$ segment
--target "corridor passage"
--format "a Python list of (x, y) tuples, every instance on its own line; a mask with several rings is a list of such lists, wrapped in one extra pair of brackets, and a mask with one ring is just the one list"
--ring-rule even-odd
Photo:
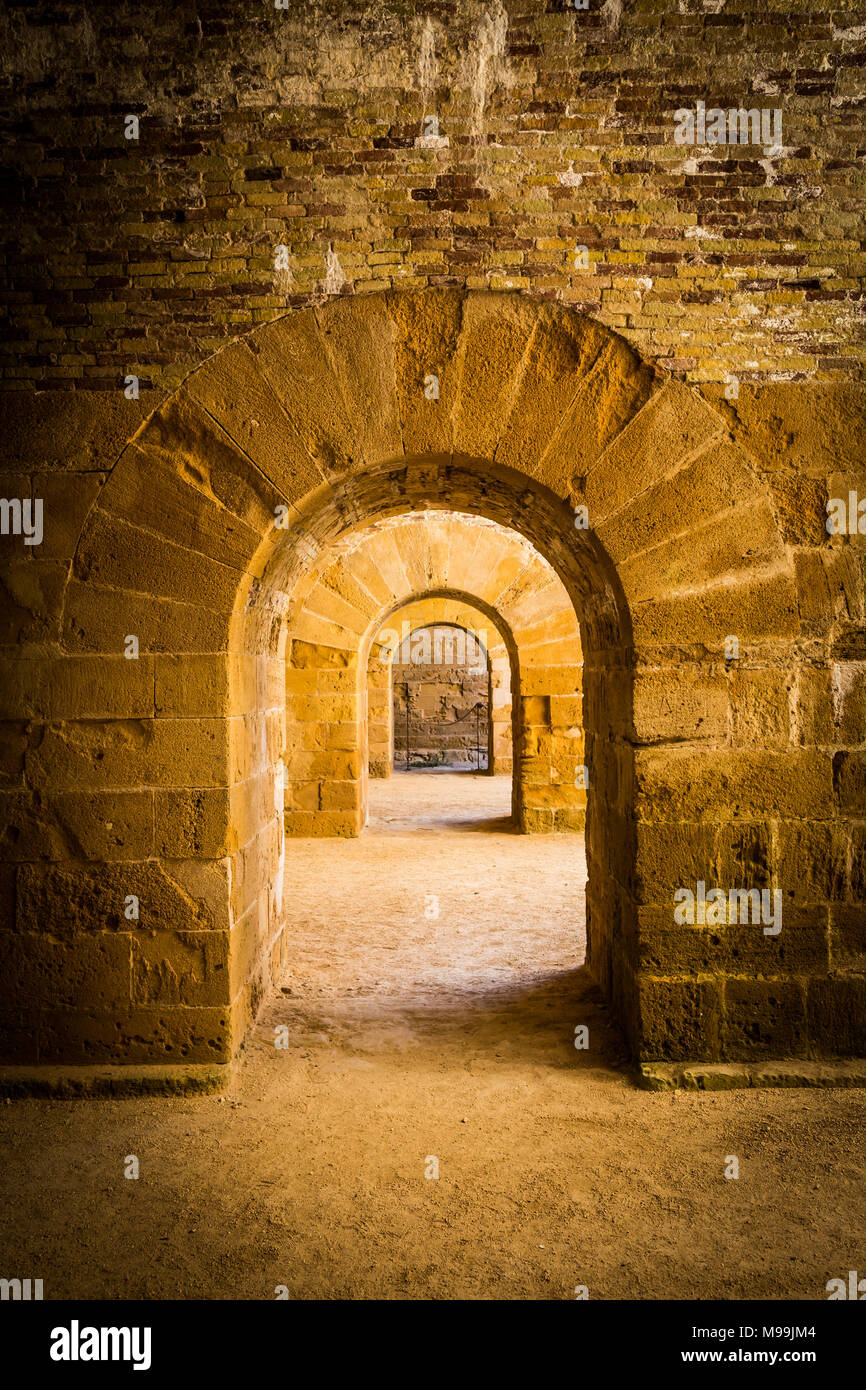
[(291, 1035), (336, 1042), (364, 1054), (384, 1048), (413, 1048), (441, 1033), (463, 1038), (465, 1061), (521, 1055), (550, 1063), (571, 1064), (573, 1045), (575, 973), (585, 955), (583, 901), (585, 872), (582, 836), (574, 834), (527, 836), (515, 833), (510, 822), (511, 778), (433, 770), (396, 773), (388, 780), (371, 780), (369, 825), (357, 840), (287, 840), (286, 852), (289, 1014)]

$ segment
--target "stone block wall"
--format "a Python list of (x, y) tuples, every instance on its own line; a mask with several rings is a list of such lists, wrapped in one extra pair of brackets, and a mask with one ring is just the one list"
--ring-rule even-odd
[[(464, 299), (445, 292), (337, 302), (267, 328), (201, 370), (91, 482), (63, 559), (7, 536), (6, 781), (2, 790), (6, 922), (1, 944), (16, 984), (4, 1007), (7, 1055), (21, 1060), (225, 1060), (284, 962), (282, 860), (287, 664), (296, 643), (362, 650), (395, 587), (351, 599), (320, 583), (330, 550), (348, 595), (343, 556), (362, 520), (446, 510), (515, 527), (544, 555), (582, 619), (590, 964), (642, 1058), (850, 1055), (862, 1048), (863, 541), (851, 532), (808, 531), (779, 475), (826, 467), (825, 419), (836, 462), (857, 445), (848, 429), (791, 404), (783, 454), (758, 411), (732, 429), (719, 409), (686, 386), (652, 379), (635, 359), (589, 322), (514, 294)], [(781, 936), (673, 921), (673, 893), (704, 879), (708, 886), (749, 887), (766, 875), (785, 896), (786, 925)], [(348, 791), (360, 806), (367, 761), (358, 747), (320, 776), (312, 748), (308, 780)], [(426, 340), (454, 333), (442, 378), (447, 413), (422, 400)], [(51, 437), (39, 395), (33, 428), (10, 431), (9, 461), (43, 458)], [(43, 931), (68, 920), (69, 884), (90, 904), (71, 924), (68, 959), (76, 966), (55, 998), (63, 949)], [(94, 457), (115, 438), (116, 414), (78, 411)], [(428, 560), (410, 550), (403, 601), (429, 589)], [(140, 926), (119, 917), (116, 895), (145, 883)], [(162, 936), (150, 970), (133, 969), (151, 929), (178, 936), (178, 950)], [(377, 361), (362, 391), (378, 393), (369, 410), (357, 410), (358, 365)], [(400, 434), (432, 454), (398, 456)], [(350, 666), (359, 714), (364, 662)], [(137, 634), (140, 666), (123, 654), (127, 635)], [(563, 497), (565, 458), (580, 460)], [(302, 390), (303, 375), (318, 372), (318, 386)]]

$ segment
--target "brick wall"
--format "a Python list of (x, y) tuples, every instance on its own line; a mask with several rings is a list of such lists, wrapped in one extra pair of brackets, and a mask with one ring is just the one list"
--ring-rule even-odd
[[(130, 373), (145, 387), (170, 388), (205, 357), (260, 323), (330, 295), (438, 285), (516, 290), (563, 300), (621, 332), (646, 359), (694, 381), (720, 383), (730, 370), (742, 381), (863, 381), (863, 4), (739, 0), (592, 0), (584, 12), (561, 0), (323, 0), (288, 0), (284, 11), (263, 0), (154, 6), (138, 0), (63, 8), (11, 1), (0, 22), (5, 117), (5, 193), (11, 212), (4, 238), (4, 299), (14, 321), (1, 358), (6, 387), (119, 389)], [(766, 155), (763, 145), (678, 145), (676, 111), (709, 107), (782, 110), (781, 154)], [(138, 118), (138, 139), (126, 139), (129, 115)]]

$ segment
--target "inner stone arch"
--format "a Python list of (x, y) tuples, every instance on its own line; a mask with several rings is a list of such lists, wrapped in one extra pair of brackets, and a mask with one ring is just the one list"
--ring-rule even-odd
[[(514, 764), (512, 725), (512, 659), (503, 634), (479, 608), (448, 595), (426, 596), (399, 608), (374, 639), (367, 662), (367, 731), (371, 778), (389, 778), (398, 760), (398, 661), (407, 667), (406, 677), (414, 676), (411, 668), (431, 656), (434, 667), (442, 658), (436, 650), (437, 641), (442, 652), (447, 640), (455, 645), (457, 662), (482, 678), (474, 692), (485, 695), (484, 770), (491, 776), (511, 776)], [(416, 633), (428, 639), (418, 652)], [(477, 651), (478, 663), (470, 659)]]
[[(492, 685), (486, 645), (481, 632), (455, 623), (432, 619), (407, 625), (393, 658), (385, 657), (392, 669), (390, 694), (393, 720), (392, 743), (392, 766), (401, 758), (406, 771), (448, 768), (461, 772), (486, 773), (490, 769), (492, 724), (490, 716)], [(403, 733), (403, 749), (398, 753), (398, 734)]]
[(509, 763), (514, 763), (513, 818), (522, 832), (583, 829), (586, 792), (577, 775), (584, 762), (582, 723), (582, 654), (578, 621), (570, 598), (555, 571), (519, 532), (476, 515), (441, 510), (403, 513), (350, 529), (343, 538), (324, 548), (294, 589), (287, 629), (286, 831), (297, 834), (358, 834), (366, 821), (368, 703), (381, 697), (372, 678), (382, 666), (376, 653), (377, 626), (389, 629), (397, 609), (409, 603), (412, 620), (440, 616), (499, 632), (502, 650), (494, 656), (498, 683), (506, 677), (511, 695), (495, 721), (511, 720)]
[[(491, 707), (491, 682), (486, 646), (480, 634), (461, 625), (434, 621), (416, 626), (401, 643), (394, 666), (392, 684), (395, 728), (406, 725), (403, 754), (409, 771), (417, 758), (424, 767), (453, 766), (463, 771), (487, 772), (490, 764)], [(412, 715), (417, 708), (420, 727), (413, 738)], [(403, 707), (397, 707), (401, 691), (406, 694)]]
[[(371, 592), (363, 599), (352, 559), (364, 555), (360, 538), (373, 525), (376, 544), (393, 546), (393, 533), (419, 511), (444, 523), (472, 528), (475, 516), (494, 524), (480, 529), (479, 545), (494, 555), (504, 528), (525, 552), (527, 572), (543, 576), (543, 585), (534, 596), (543, 615), (546, 595), (555, 596), (551, 620), (559, 613), (563, 624), (536, 638), (537, 675), (555, 649), (571, 648), (571, 663), (563, 663), (564, 694), (520, 696), (528, 714), (520, 729), (520, 745), (529, 762), (540, 760), (543, 716), (532, 711), (559, 698), (573, 748), (568, 766), (568, 797), (561, 813), (574, 816), (569, 829), (583, 824), (586, 784), (577, 785), (576, 768), (590, 769), (588, 844), (605, 843), (605, 851), (591, 860), (589, 890), (590, 920), (597, 924), (589, 948), (621, 985), (627, 956), (609, 940), (612, 920), (618, 923), (627, 908), (620, 885), (627, 880), (628, 840), (607, 843), (607, 804), (593, 823), (592, 766), (595, 761), (609, 786), (626, 780), (630, 757), (627, 692), (606, 701), (592, 687), (602, 673), (627, 685), (631, 678), (624, 638), (630, 627), (615, 571), (594, 536), (574, 525), (574, 513), (540, 485), (486, 461), (436, 458), (392, 461), (359, 477), (339, 480), (317, 510), (307, 509), (301, 521), (280, 536), (261, 579), (244, 605), (245, 647), (273, 640), (279, 666), (285, 658), (289, 700), (299, 697), (306, 711), (323, 671), (328, 689), (320, 691), (327, 717), (318, 726), (332, 725), (331, 747), (306, 750), (293, 741), (291, 712), (287, 722), (286, 763), (280, 774), (288, 786), (297, 785), (297, 768), (309, 770), (313, 784), (308, 806), (286, 816), (299, 833), (313, 833), (318, 819), (325, 833), (357, 834), (364, 824), (368, 760), (362, 736), (366, 691), (361, 680), (375, 634), (401, 601), (421, 598), (429, 581), (427, 566), (417, 549), (403, 581), (406, 592), (383, 609), (368, 563), (361, 571)], [(539, 805), (519, 806), (523, 828), (555, 828), (549, 794)], [(461, 597), (508, 621), (508, 605), (463, 591)], [(281, 843), (282, 826), (272, 833), (273, 811), (267, 812), (254, 834), (271, 844)], [(282, 964), (277, 926), (270, 954)], [(524, 619), (523, 647), (532, 649), (532, 631)], [(581, 687), (587, 716), (578, 723)], [(262, 920), (255, 915), (249, 929), (259, 935)], [(278, 805), (277, 797), (263, 796), (262, 807)], [(487, 582), (490, 565), (476, 555)], [(256, 770), (266, 777), (266, 755)], [(462, 521), (447, 522), (457, 508)], [(286, 623), (273, 625), (277, 609)], [(511, 605), (520, 613), (519, 592)], [(515, 653), (522, 645), (511, 635)]]

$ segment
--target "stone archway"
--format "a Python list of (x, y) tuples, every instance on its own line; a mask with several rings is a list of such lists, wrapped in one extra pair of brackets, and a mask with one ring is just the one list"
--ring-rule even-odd
[[(285, 637), (295, 586), (322, 550), (357, 525), (415, 509), (461, 510), (520, 530), (556, 570), (582, 621), (589, 795), (589, 962), (641, 1060), (816, 1056), (839, 1049), (839, 1018), (853, 1009), (857, 985), (831, 971), (826, 911), (796, 846), (819, 837), (841, 814), (831, 761), (789, 735), (767, 740), (767, 719), (782, 730), (789, 678), (798, 679), (798, 611), (792, 567), (766, 487), (717, 414), (690, 388), (654, 377), (618, 337), (558, 306), (515, 295), (429, 291), (340, 299), (269, 325), (205, 363), (147, 422), (125, 448), (87, 516), (65, 591), (60, 651), (51, 680), (65, 713), (62, 729), (47, 722), (32, 758), (32, 791), (6, 844), (38, 846), (27, 862), (17, 963), (23, 993), (38, 1000), (39, 1061), (228, 1061), (281, 965), (282, 841), (277, 785), (282, 751)], [(677, 926), (673, 892), (700, 881), (734, 887), (782, 883), (792, 926), (777, 939), (750, 927)], [(27, 928), (35, 901), (63, 910), (73, 884), (81, 908), (74, 932), (56, 949)], [(105, 936), (105, 905), (140, 896), (141, 923)], [(54, 1004), (44, 982), (65, 971), (69, 984)], [(138, 665), (123, 656), (128, 635), (138, 642)], [(436, 374), (439, 397), (429, 400), (423, 382)], [(575, 507), (586, 509), (587, 530), (575, 529)]]
[(582, 659), (579, 629), (573, 603), (556, 573), (517, 531), (476, 518), (440, 510), (392, 517), (347, 530), (339, 541), (324, 548), (292, 590), (287, 628), (287, 831), (300, 834), (358, 834), (365, 821), (368, 756), (365, 745), (365, 677), (378, 628), (389, 624), (398, 607), (440, 599), (474, 607), (501, 636), (514, 694), (512, 744), (518, 750), (513, 801), (514, 821), (524, 832), (583, 828), (586, 791), (576, 783), (584, 760), (581, 705)]

